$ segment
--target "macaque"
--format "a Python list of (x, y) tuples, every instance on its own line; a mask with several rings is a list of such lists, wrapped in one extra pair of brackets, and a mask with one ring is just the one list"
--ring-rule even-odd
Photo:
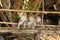
[(36, 20), (36, 22), (37, 24), (41, 24), (41, 19), (39, 15), (37, 15)]
[(20, 15), (20, 19), (18, 23), (18, 27), (20, 30), (20, 26), (27, 22), (27, 14), (25, 13), (21, 13)]
[(28, 27), (32, 28), (31, 27), (33, 28), (31, 29), (35, 29), (36, 25), (36, 19), (34, 15), (33, 14), (29, 14), (29, 18)]

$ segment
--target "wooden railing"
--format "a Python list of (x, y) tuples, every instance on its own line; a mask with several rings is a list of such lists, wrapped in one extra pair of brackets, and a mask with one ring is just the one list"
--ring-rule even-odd
[[(31, 12), (38, 13), (49, 14), (47, 13), (56, 14), (60, 14), (60, 12), (54, 11), (50, 12), (52, 11), (33, 11), (25, 10), (21, 10), (9, 9), (0, 9), (0, 11), (9, 11), (22, 12)], [(0, 32), (13, 32), (11, 31), (16, 29), (12, 27), (7, 27), (3, 28), (5, 27), (0, 27)], [(37, 26), (44, 26), (48, 27), (49, 26), (56, 27), (56, 26), (60, 27), (60, 25), (43, 25), (37, 24)], [(18, 23), (8, 22), (0, 22), (0, 24), (15, 24), (16, 25)], [(33, 33), (34, 32), (30, 32), (33, 31), (35, 32), (37, 30), (30, 30), (32, 31), (26, 30), (22, 32), (29, 32)], [(14, 31), (13, 33), (19, 33), (15, 31)], [(16, 28), (17, 30), (17, 27)], [(8, 30), (5, 30), (6, 29)], [(9, 30), (10, 29), (12, 30)]]

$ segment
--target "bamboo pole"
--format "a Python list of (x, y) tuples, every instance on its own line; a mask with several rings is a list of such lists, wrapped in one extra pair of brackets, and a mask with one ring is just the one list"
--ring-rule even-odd
[(46, 13), (49, 14), (47, 13), (52, 14), (60, 14), (60, 12), (56, 11), (44, 11), (44, 13)]
[(0, 22), (0, 24), (16, 24), (18, 23), (8, 22)]
[(24, 11), (22, 12), (37, 12), (35, 13), (39, 12), (37, 13), (42, 13), (42, 11), (34, 11), (24, 10), (20, 10), (8, 9), (0, 9), (0, 11), (11, 11), (20, 12)]
[(60, 14), (60, 12), (56, 11), (33, 11), (25, 10), (21, 10), (9, 9), (0, 9), (0, 11), (11, 11), (20, 12), (24, 11), (22, 12), (33, 12), (38, 13), (42, 13), (49, 14), (47, 13), (54, 14)]

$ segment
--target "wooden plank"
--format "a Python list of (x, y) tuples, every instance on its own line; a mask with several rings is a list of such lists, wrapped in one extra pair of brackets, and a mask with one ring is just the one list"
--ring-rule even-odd
[(16, 27), (0, 27), (0, 32), (4, 33), (5, 32), (17, 33), (19, 34), (20, 33), (37, 33), (39, 31), (35, 30), (18, 30), (18, 28)]
[(31, 34), (39, 32), (36, 30), (23, 30), (19, 32), (17, 31), (13, 31), (13, 32), (10, 30), (0, 30), (1, 33), (9, 32), (12, 33), (18, 33), (16, 34), (25, 33), (30, 33)]
[(0, 32), (11, 32), (14, 28), (16, 30), (18, 28), (12, 27), (0, 27)]
[(20, 31), (14, 31), (11, 33), (19, 33), (17, 34), (22, 33), (31, 33), (29, 34), (37, 33), (39, 31), (37, 30), (22, 30)]
[(43, 33), (47, 33), (47, 34), (52, 32), (52, 33), (56, 32), (60, 33), (60, 30), (55, 31), (49, 30), (42, 30)]

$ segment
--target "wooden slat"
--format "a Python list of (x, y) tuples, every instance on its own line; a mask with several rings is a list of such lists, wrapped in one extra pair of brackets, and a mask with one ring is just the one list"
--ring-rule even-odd
[(59, 25), (44, 25), (42, 26), (46, 26), (49, 27), (47, 26), (57, 27)]
[(5, 32), (17, 33), (37, 33), (39, 31), (35, 30), (18, 30), (18, 28), (16, 27), (0, 27), (0, 32), (4, 33)]
[(19, 32), (19, 31), (7, 30), (0, 30), (1, 33), (9, 32), (14, 33), (18, 33), (16, 34), (23, 33), (31, 33), (31, 34), (39, 32), (36, 30), (23, 30)]
[[(42, 30), (42, 32), (47, 33), (53, 32), (55, 31), (49, 30)], [(56, 31), (56, 32), (60, 33), (60, 30)]]
[(30, 34), (36, 33), (39, 31), (37, 30), (23, 30), (19, 31), (14, 31), (11, 33), (32, 33)]
[(14, 28), (16, 30), (18, 28), (12, 27), (0, 27), (0, 32), (11, 32)]
[[(45, 34), (55, 34), (54, 31), (48, 30), (43, 30), (42, 33)], [(57, 32), (59, 32), (58, 30)]]

